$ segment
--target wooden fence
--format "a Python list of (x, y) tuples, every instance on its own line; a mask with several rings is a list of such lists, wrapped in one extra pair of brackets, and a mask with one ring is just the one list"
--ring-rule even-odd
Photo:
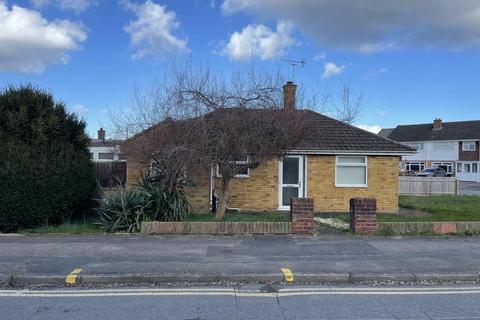
[(454, 195), (458, 194), (458, 180), (453, 177), (421, 177), (399, 176), (399, 194), (402, 195)]
[(103, 188), (107, 188), (120, 185), (125, 186), (126, 178), (127, 161), (106, 161), (104, 162), (94, 162), (96, 179), (99, 186)]

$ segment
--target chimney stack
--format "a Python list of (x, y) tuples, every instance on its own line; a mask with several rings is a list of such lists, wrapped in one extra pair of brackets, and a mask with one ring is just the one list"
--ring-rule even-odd
[(102, 128), (100, 128), (97, 132), (97, 136), (98, 140), (106, 141), (105, 140), (105, 130)]
[(439, 118), (435, 118), (433, 122), (433, 129), (436, 130), (442, 129), (442, 120)]
[(293, 81), (289, 81), (283, 86), (284, 98), (284, 110), (289, 111), (295, 111), (296, 109), (296, 91), (297, 85), (292, 82)]

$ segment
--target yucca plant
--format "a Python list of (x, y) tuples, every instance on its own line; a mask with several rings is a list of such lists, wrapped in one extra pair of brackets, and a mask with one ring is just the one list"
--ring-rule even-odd
[(110, 192), (107, 196), (100, 200), (100, 204), (96, 211), (99, 216), (99, 227), (107, 232), (117, 232), (121, 231), (126, 232), (139, 232), (141, 227), (141, 221), (150, 221), (151, 206), (151, 202), (148, 196), (140, 190), (136, 189), (125, 190), (123, 187), (117, 187)]
[(145, 177), (137, 184), (136, 189), (144, 193), (149, 202), (149, 215), (152, 220), (159, 221), (186, 221), (191, 211), (191, 207), (184, 192), (183, 186), (178, 185), (170, 192), (161, 179), (150, 179)]

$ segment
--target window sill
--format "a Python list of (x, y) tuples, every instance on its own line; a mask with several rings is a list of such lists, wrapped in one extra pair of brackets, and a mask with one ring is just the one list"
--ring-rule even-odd
[[(237, 179), (247, 179), (251, 177), (248, 175), (236, 175), (232, 178)], [(218, 175), (215, 177), (220, 179), (223, 177), (220, 175)]]
[(348, 184), (343, 185), (345, 184), (338, 185), (340, 184), (335, 184), (335, 187), (338, 188), (368, 188), (368, 185), (363, 185), (363, 184), (361, 185), (350, 184), (346, 185)]

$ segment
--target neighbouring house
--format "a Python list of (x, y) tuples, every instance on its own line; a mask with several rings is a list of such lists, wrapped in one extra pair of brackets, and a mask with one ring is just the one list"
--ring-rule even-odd
[(473, 121), (445, 122), (437, 118), (432, 123), (408, 125), (400, 125), (395, 128), (382, 129), (379, 133), (380, 136), (405, 144), (417, 150), (416, 154), (402, 156), (402, 160), (401, 164), (403, 169), (417, 172), (426, 168), (437, 167), (443, 168), (447, 173), (457, 177), (460, 181), (480, 181), (480, 153), (479, 149), (480, 131), (480, 120)]
[(118, 184), (125, 185), (126, 179), (126, 161), (120, 151), (120, 145), (124, 140), (106, 139), (106, 131), (101, 127), (97, 132), (97, 139), (91, 139), (89, 147), (90, 155), (95, 167), (95, 173), (97, 181), (100, 187), (107, 188)]
[[(349, 211), (349, 199), (353, 197), (373, 197), (377, 199), (377, 207), (380, 212), (398, 212), (399, 162), (401, 156), (415, 153), (414, 149), (313, 111), (307, 110), (297, 110), (295, 104), (295, 85), (289, 81), (284, 87), (284, 108), (275, 110), (260, 110), (252, 109), (247, 112), (295, 112), (304, 113), (309, 133), (295, 150), (288, 150), (287, 155), (281, 159), (272, 160), (254, 169), (245, 168), (244, 172), (239, 172), (232, 182), (227, 205), (232, 209), (264, 211), (289, 210), (291, 197), (313, 197), (316, 211), (337, 212)], [(221, 180), (218, 174), (216, 163), (211, 166), (192, 171), (187, 168), (186, 175), (195, 182), (195, 186), (188, 187), (187, 194), (195, 212), (206, 213), (212, 209), (214, 195), (219, 192)], [(149, 161), (140, 161), (130, 157), (127, 151), (127, 184), (134, 184), (149, 168)], [(128, 144), (137, 145), (152, 142), (149, 133), (152, 127), (126, 141), (125, 146), (128, 150)], [(230, 112), (227, 108), (220, 112)]]
[(121, 160), (120, 145), (122, 142), (122, 140), (106, 139), (106, 131), (101, 127), (97, 132), (97, 139), (91, 139), (89, 147), (90, 154), (92, 161), (97, 162)]

